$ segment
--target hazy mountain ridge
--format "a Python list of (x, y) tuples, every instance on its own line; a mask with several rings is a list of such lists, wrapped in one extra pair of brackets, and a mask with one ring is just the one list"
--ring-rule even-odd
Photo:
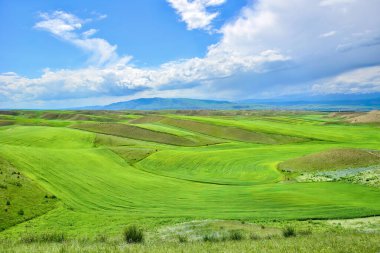
[(75, 109), (106, 110), (227, 110), (250, 109), (273, 109), (296, 110), (308, 110), (331, 111), (341, 110), (348, 111), (359, 111), (380, 109), (380, 94), (372, 97), (359, 96), (349, 99), (344, 96), (317, 96), (303, 99), (288, 97), (276, 99), (255, 99), (236, 101), (210, 100), (182, 98), (142, 98), (114, 103), (102, 106), (93, 106), (78, 108)]

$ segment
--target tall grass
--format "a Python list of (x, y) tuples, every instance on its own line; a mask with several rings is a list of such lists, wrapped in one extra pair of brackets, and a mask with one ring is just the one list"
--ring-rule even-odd
[(296, 236), (296, 232), (294, 228), (289, 226), (287, 227), (285, 227), (282, 232), (283, 236), (286, 237), (294, 237)]
[(124, 237), (126, 242), (129, 243), (142, 243), (144, 240), (144, 234), (143, 230), (139, 228), (135, 225), (131, 225), (124, 230)]
[(232, 230), (234, 231), (230, 231), (229, 239), (235, 241), (239, 241), (244, 239), (244, 236), (242, 232), (238, 230)]
[(45, 232), (47, 233), (35, 234), (28, 234), (21, 237), (20, 240), (23, 243), (48, 243), (55, 242), (59, 243), (65, 241), (65, 237), (66, 237), (64, 233), (56, 232)]

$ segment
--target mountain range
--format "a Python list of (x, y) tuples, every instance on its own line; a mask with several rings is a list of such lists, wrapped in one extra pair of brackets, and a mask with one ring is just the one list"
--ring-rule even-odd
[(108, 105), (83, 107), (74, 109), (97, 110), (219, 110), (262, 109), (304, 110), (335, 111), (341, 110), (346, 111), (360, 111), (380, 109), (380, 94), (375, 94), (369, 97), (361, 95), (346, 97), (341, 95), (337, 96), (332, 95), (324, 96), (318, 96), (301, 99), (286, 97), (274, 99), (258, 99), (234, 101), (212, 100), (181, 98), (161, 98), (157, 97), (153, 98), (142, 98), (114, 103)]

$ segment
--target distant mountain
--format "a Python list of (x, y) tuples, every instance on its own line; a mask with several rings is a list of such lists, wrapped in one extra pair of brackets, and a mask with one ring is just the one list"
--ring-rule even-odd
[(360, 95), (338, 95), (316, 96), (311, 96), (301, 99), (298, 97), (284, 97), (273, 99), (254, 99), (237, 101), (233, 102), (229, 101), (205, 100), (182, 98), (144, 98), (114, 103), (103, 106), (95, 106), (79, 108), (74, 109), (97, 110), (219, 110), (260, 109), (302, 110), (331, 111), (366, 111), (380, 109), (380, 94), (374, 94), (370, 96)]
[(109, 105), (84, 108), (80, 108), (83, 109), (108, 110), (173, 110), (196, 110), (203, 109), (207, 110), (214, 109), (241, 109), (240, 105), (232, 102), (227, 101), (205, 100), (182, 98), (141, 98), (139, 99), (114, 103)]
[(286, 96), (280, 97), (273, 99), (251, 99), (238, 101), (238, 103), (249, 104), (262, 104), (286, 106), (291, 105), (326, 105), (347, 106), (351, 105), (356, 106), (380, 106), (380, 93), (374, 93), (370, 94), (335, 94), (321, 95), (297, 96)]

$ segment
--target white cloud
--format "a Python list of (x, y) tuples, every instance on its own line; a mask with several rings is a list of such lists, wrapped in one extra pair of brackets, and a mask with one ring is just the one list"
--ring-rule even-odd
[(41, 13), (39, 18), (43, 19), (35, 25), (35, 28), (40, 29), (46, 30), (58, 36), (59, 36), (65, 33), (76, 30), (81, 28), (84, 21), (73, 15), (62, 11), (56, 11), (50, 14), (48, 13)]
[[(358, 33), (361, 33), (360, 40), (367, 40), (372, 41), (380, 36), (380, 17), (377, 13), (380, 6), (379, 0), (353, 1), (346, 9), (346, 11), (341, 11), (340, 6), (329, 6), (329, 8), (321, 7), (319, 4), (325, 1), (313, 0), (290, 0), (286, 1), (270, 0), (261, 0), (252, 5), (243, 9), (239, 17), (234, 21), (226, 24), (220, 29), (224, 36), (218, 46), (224, 50), (236, 51), (254, 54), (269, 49), (276, 49), (284, 54), (290, 55), (294, 59), (303, 61), (309, 59), (319, 53), (319, 56), (324, 57), (325, 55), (335, 53), (339, 44), (347, 43), (358, 40)], [(335, 35), (333, 39), (329, 40), (315, 40), (322, 34), (329, 36)], [(372, 32), (362, 33), (367, 30)]]
[(90, 29), (82, 33), (85, 38), (91, 37), (93, 35), (98, 31), (95, 29)]
[[(88, 29), (82, 31), (85, 22), (71, 14), (60, 12), (49, 14), (42, 14), (42, 20), (36, 26), (90, 53), (90, 58), (97, 63), (81, 69), (46, 70), (40, 78), (28, 78), (12, 73), (0, 74), (0, 96), (16, 101), (27, 100), (52, 100), (107, 96), (134, 96), (151, 94), (168, 96), (172, 94), (195, 97), (246, 98), (257, 97), (263, 94), (283, 94), (296, 91), (313, 92), (318, 90), (328, 92), (378, 92), (378, 78), (365, 78), (376, 74), (375, 70), (363, 71), (362, 66), (380, 66), (380, 26), (380, 17), (377, 12), (379, 5), (378, 0), (352, 1), (348, 4), (320, 4), (327, 1), (313, 0), (289, 0), (285, 2), (276, 0), (258, 0), (242, 9), (238, 17), (224, 24), (220, 30), (221, 38), (219, 42), (209, 46), (206, 56), (169, 62), (153, 68), (140, 68), (130, 64), (131, 56), (118, 56), (115, 47), (102, 38), (93, 38), (94, 30)], [(358, 75), (346, 72), (357, 67), (360, 71), (361, 81), (346, 81)], [(206, 6), (220, 4), (225, 1), (201, 1)], [(310, 89), (310, 84), (316, 80), (325, 80), (314, 85)], [(347, 78), (342, 81), (342, 72)], [(327, 80), (328, 76), (338, 76)]]
[(354, 2), (357, 0), (322, 0), (320, 3), (321, 6), (329, 6), (345, 4), (349, 4)]
[[(90, 65), (89, 67), (75, 70), (62, 69), (53, 71), (48, 69), (44, 70), (44, 74), (38, 78), (27, 78), (14, 73), (0, 75), (0, 94), (13, 100), (38, 100), (78, 98), (91, 96), (122, 95), (137, 91), (150, 90), (186, 89), (189, 84), (211, 82), (223, 78), (250, 71), (261, 73), (278, 68), (277, 64), (285, 63), (290, 60), (288, 56), (283, 55), (275, 50), (269, 49), (253, 54), (223, 50), (222, 46), (218, 44), (211, 46), (207, 55), (203, 58), (194, 58), (169, 62), (155, 68), (138, 68), (129, 64), (130, 56), (119, 57), (116, 53), (116, 46), (111, 46), (105, 39), (89, 37), (96, 32), (94, 28), (81, 33), (76, 29), (82, 28), (83, 21), (69, 13), (56, 12), (52, 14), (42, 14), (44, 20), (37, 23), (35, 27), (52, 33), (86, 51), (92, 52), (91, 58), (99, 63), (108, 63), (104, 65)], [(209, 1), (209, 4), (217, 4), (221, 1)]]
[(319, 83), (312, 86), (312, 90), (316, 93), (322, 94), (349, 93), (369, 93), (380, 92), (380, 66), (375, 66), (373, 67), (361, 68), (341, 74), (332, 78), (321, 80)]
[(336, 31), (329, 31), (331, 32), (324, 33), (320, 35), (321, 38), (325, 38), (333, 36), (336, 34)]
[(199, 29), (203, 29), (208, 30), (212, 27), (210, 25), (213, 19), (214, 19), (220, 14), (217, 12), (208, 12), (206, 8), (213, 6), (218, 6), (223, 4), (227, 0), (171, 0), (167, 0), (181, 18), (181, 20), (187, 24), (187, 30)]
[(170, 62), (166, 63), (155, 69), (141, 69), (128, 65), (128, 58), (122, 58), (117, 62), (106, 67), (91, 67), (75, 70), (64, 70), (52, 71), (47, 69), (41, 77), (32, 79), (20, 76), (14, 73), (6, 73), (0, 75), (0, 94), (13, 100), (58, 99), (65, 99), (75, 97), (79, 98), (94, 95), (122, 95), (127, 94), (132, 91), (143, 90), (157, 90), (170, 88), (182, 89), (183, 84), (195, 82), (200, 82), (227, 77), (237, 73), (255, 69), (259, 72), (264, 72), (268, 69), (266, 65), (272, 62), (286, 62), (288, 59), (274, 51), (266, 51), (256, 56), (234, 57), (230, 55), (202, 58), (195, 58), (187, 60)]
[(85, 21), (69, 13), (62, 11), (56, 11), (52, 13), (41, 13), (40, 17), (42, 20), (35, 24), (34, 28), (47, 31), (60, 38), (90, 53), (90, 63), (96, 65), (103, 65), (115, 60), (119, 57), (116, 52), (117, 46), (111, 44), (105, 40), (100, 38), (88, 38), (96, 32), (96, 29), (91, 29), (84, 32), (82, 37), (77, 32), (77, 30), (81, 29)]

